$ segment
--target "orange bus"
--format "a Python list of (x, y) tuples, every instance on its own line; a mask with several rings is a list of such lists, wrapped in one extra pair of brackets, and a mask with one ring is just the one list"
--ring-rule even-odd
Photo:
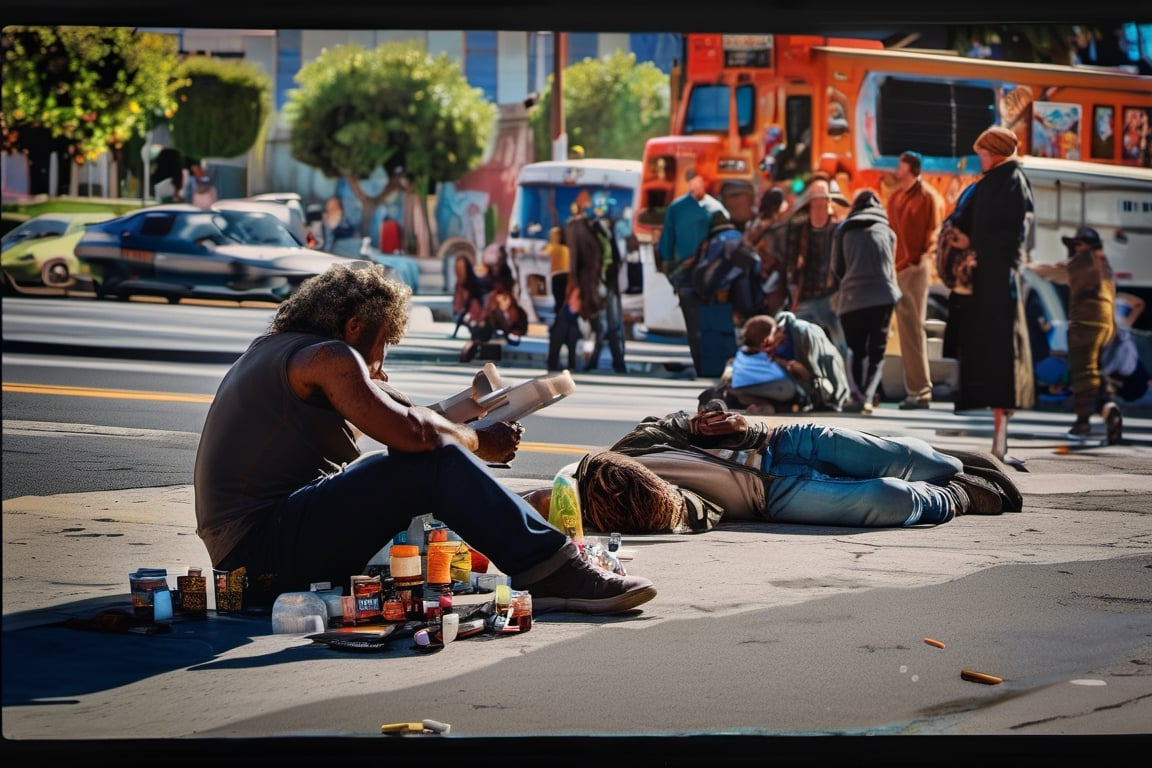
[(972, 145), (979, 133), (993, 124), (1011, 128), (1017, 134), (1021, 154), (1119, 165), (1152, 166), (1152, 78), (1118, 69), (984, 60), (921, 50), (884, 49), (879, 41), (769, 34), (686, 34), (683, 63), (673, 74), (672, 135), (648, 141), (634, 227), (637, 237), (650, 242), (658, 235), (665, 206), (685, 190), (684, 171), (692, 165), (710, 180), (710, 192), (724, 201), (738, 224), (750, 217), (762, 189), (771, 184), (795, 194), (814, 170), (823, 169), (834, 177), (847, 198), (859, 187), (873, 187), (886, 199), (900, 152), (911, 149), (923, 154), (923, 177), (942, 191), (949, 206), (980, 170)]

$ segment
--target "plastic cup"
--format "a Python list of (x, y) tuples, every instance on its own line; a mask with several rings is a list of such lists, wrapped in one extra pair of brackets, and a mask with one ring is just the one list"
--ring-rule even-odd
[(129, 574), (131, 599), (135, 615), (153, 621), (154, 613), (154, 598), (157, 591), (169, 589), (165, 569), (140, 569), (137, 571)]
[(441, 621), (441, 629), (444, 643), (446, 644), (455, 640), (458, 634), (459, 628), (459, 614), (453, 613), (442, 614)]
[(272, 612), (272, 628), (274, 634), (298, 634), (323, 632), (327, 624), (327, 607), (324, 601), (313, 592), (291, 592), (281, 594), (275, 601)]

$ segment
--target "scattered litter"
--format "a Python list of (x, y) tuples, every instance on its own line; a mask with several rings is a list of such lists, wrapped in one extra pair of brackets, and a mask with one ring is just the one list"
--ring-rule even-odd
[(1002, 683), (1003, 679), (999, 677), (970, 670), (964, 669), (961, 673), (962, 679), (972, 682), (976, 682), (988, 685), (994, 685)]
[(422, 734), (449, 734), (452, 725), (431, 719), (425, 719), (421, 722), (406, 722), (386, 724), (381, 725), (381, 733), (391, 735)]
[(1085, 686), (1103, 686), (1107, 685), (1106, 681), (1098, 679), (1074, 679), (1069, 681), (1071, 684)]
[(924, 643), (941, 649), (945, 649), (945, 643), (935, 639), (928, 637), (924, 637)]

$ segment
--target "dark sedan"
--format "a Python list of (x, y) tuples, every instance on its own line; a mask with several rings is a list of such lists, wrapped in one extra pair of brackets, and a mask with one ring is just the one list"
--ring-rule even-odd
[(89, 227), (74, 249), (76, 257), (90, 269), (97, 296), (125, 300), (134, 295), (161, 296), (173, 304), (184, 298), (283, 301), (305, 280), (338, 263), (359, 267), (370, 266), (370, 261), (339, 256), (303, 247), (277, 217), (264, 211), (238, 210), (204, 210), (184, 203), (147, 207)]

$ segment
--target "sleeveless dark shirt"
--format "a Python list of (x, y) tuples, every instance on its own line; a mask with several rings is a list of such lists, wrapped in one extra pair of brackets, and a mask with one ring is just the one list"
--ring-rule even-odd
[(259, 336), (225, 375), (207, 415), (197, 451), (194, 480), (197, 532), (203, 541), (214, 565), (220, 563), (246, 534), (274, 513), (278, 503), (300, 488), (354, 460), (360, 454), (352, 431), (342, 416), (320, 395), (304, 401), (293, 392), (287, 377), (287, 362), (293, 353), (309, 345), (330, 340), (313, 334), (285, 333)]

